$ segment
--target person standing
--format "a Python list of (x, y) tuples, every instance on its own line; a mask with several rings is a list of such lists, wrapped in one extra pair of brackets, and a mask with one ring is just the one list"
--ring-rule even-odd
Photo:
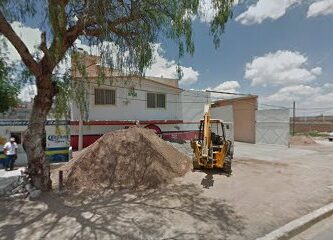
[(5, 170), (9, 171), (8, 170), (8, 167), (11, 171), (12, 170), (14, 169), (14, 165), (15, 161), (17, 158), (17, 143), (15, 142), (15, 138), (11, 137), (9, 142), (6, 143), (3, 148), (4, 149), (4, 153), (6, 156), (7, 157), (6, 162)]

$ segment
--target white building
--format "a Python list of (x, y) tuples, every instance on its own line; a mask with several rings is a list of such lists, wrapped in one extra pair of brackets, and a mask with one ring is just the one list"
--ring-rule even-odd
[[(144, 127), (153, 129), (165, 139), (177, 139), (188, 140), (197, 136), (199, 120), (203, 117), (203, 113), (204, 105), (210, 102), (210, 93), (200, 91), (186, 90), (179, 88), (177, 79), (171, 79), (150, 77), (128, 76), (123, 76), (117, 72), (106, 69), (101, 69), (99, 63), (99, 58), (94, 56), (86, 56), (83, 61), (86, 68), (88, 82), (85, 86), (89, 89), (88, 91), (89, 107), (87, 119), (83, 122), (83, 126), (79, 127), (80, 114), (77, 105), (73, 103), (71, 107), (71, 143), (74, 149), (78, 148), (80, 131), (81, 128), (83, 139), (83, 147), (88, 146), (106, 132), (118, 129), (122, 129), (136, 124)], [(75, 65), (72, 61), (72, 74), (74, 85), (82, 81), (82, 77), (75, 67)], [(106, 75), (103, 81), (99, 82), (101, 71)]]
[[(88, 108), (87, 117), (81, 117), (77, 105), (73, 102), (71, 106), (71, 121), (61, 121), (60, 126), (56, 121), (48, 120), (46, 124), (46, 153), (51, 162), (67, 161), (68, 157), (68, 147), (70, 144), (75, 151), (80, 146), (85, 147), (91, 144), (106, 132), (127, 128), (134, 125), (152, 129), (164, 139), (169, 140), (190, 140), (198, 137), (198, 132), (200, 121), (203, 117), (204, 105), (211, 102), (210, 93), (202, 91), (186, 90), (179, 88), (178, 80), (152, 77), (125, 76), (109, 69), (102, 69), (106, 76), (101, 83), (99, 76), (102, 70), (99, 65), (99, 58), (94, 56), (86, 56), (81, 59), (85, 66), (88, 82), (84, 81), (72, 61), (72, 74), (73, 84), (79, 85), (85, 82), (84, 86), (87, 90)], [(11, 136), (15, 136), (19, 141), (19, 155), (18, 164), (26, 164), (26, 156), (22, 146), (22, 135), (30, 121), (14, 119), (8, 120), (2, 119), (0, 123), (0, 160), (4, 158), (1, 146)], [(233, 139), (231, 123), (227, 123), (227, 138)]]

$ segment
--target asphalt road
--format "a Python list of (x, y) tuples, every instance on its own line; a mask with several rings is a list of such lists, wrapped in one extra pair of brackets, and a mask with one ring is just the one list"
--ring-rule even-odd
[(333, 238), (333, 216), (330, 217), (316, 224), (304, 232), (297, 236), (291, 239), (292, 240), (332, 240)]

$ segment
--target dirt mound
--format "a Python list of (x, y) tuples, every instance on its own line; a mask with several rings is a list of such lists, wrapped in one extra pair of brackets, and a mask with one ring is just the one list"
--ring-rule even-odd
[(63, 168), (65, 177), (65, 187), (72, 189), (84, 189), (89, 190), (107, 188), (116, 190), (125, 189), (135, 189), (143, 187), (155, 187), (161, 184), (170, 182), (173, 178), (182, 176), (191, 169), (191, 162), (189, 158), (161, 139), (151, 130), (134, 127), (125, 130), (121, 130), (105, 134), (93, 144), (82, 151)]
[(294, 136), (290, 138), (290, 143), (293, 145), (313, 145), (317, 144), (313, 139), (307, 136)]

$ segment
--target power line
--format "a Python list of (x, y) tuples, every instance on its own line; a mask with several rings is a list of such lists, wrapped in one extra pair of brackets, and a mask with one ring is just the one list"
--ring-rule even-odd
[[(104, 86), (118, 88), (130, 90), (132, 89), (137, 91), (148, 92), (153, 92), (149, 90), (140, 89), (131, 87), (118, 86), (110, 85), (112, 84), (99, 83), (88, 81), (88, 83), (97, 85), (98, 86)], [(194, 90), (192, 90), (197, 92), (190, 92), (191, 90), (190, 91), (179, 88), (175, 88), (181, 92), (186, 92), (189, 94), (182, 94), (182, 96), (197, 97), (208, 97), (206, 96), (201, 96), (196, 93), (200, 93), (198, 92), (204, 93), (204, 91), (200, 91)], [(181, 94), (177, 93), (173, 93), (169, 92), (167, 93), (171, 95), (175, 95), (179, 96)], [(80, 82), (80, 80), (77, 80), (73, 79), (72, 81)], [(168, 87), (167, 85), (164, 87)], [(172, 89), (172, 86), (171, 87)]]
[(305, 108), (296, 108), (299, 110), (314, 110), (319, 109), (317, 110), (324, 109), (322, 110), (327, 109), (333, 109), (333, 106), (329, 106), (327, 107), (319, 107)]
[[(256, 96), (251, 94), (237, 93), (228, 92), (220, 91), (207, 90), (203, 91), (197, 90), (190, 90), (190, 91), (179, 88), (177, 89), (181, 92), (179, 93), (173, 93), (169, 92), (165, 94), (180, 96), (184, 96), (201, 98), (205, 98), (219, 100), (230, 100), (227, 98), (218, 97), (212, 96), (208, 96), (200, 95), (200, 93), (208, 92), (211, 93), (216, 93), (229, 95), (252, 96)], [(262, 106), (275, 107), (281, 109), (287, 109), (291, 110), (293, 108), (279, 105), (267, 104), (258, 102), (257, 104), (249, 102), (244, 101), (244, 99), (240, 98), (232, 101), (242, 101), (246, 104), (254, 106)], [(110, 85), (112, 84), (99, 83), (88, 81), (88, 83), (94, 84), (100, 86), (104, 86), (125, 89), (130, 90), (132, 89), (137, 91), (146, 92), (153, 92), (153, 91), (135, 88), (130, 87), (118, 86)], [(325, 107), (309, 107), (297, 108), (297, 110), (307, 111), (316, 110), (327, 110), (333, 109), (333, 106), (327, 106)], [(207, 103), (207, 101), (168, 101), (166, 102), (173, 103)], [(129, 100), (148, 101), (144, 99), (137, 99), (131, 98), (133, 99), (125, 98), (117, 97), (117, 98)], [(179, 94), (183, 92), (186, 92), (186, 94)], [(77, 82), (81, 80), (72, 80)]]
[(283, 109), (293, 109), (291, 108), (282, 106), (269, 104), (257, 103), (260, 105), (272, 107), (275, 107)]
[(217, 93), (230, 95), (234, 95), (249, 96), (253, 96), (255, 95), (249, 94), (237, 93), (227, 92), (221, 91), (209, 90), (205, 90), (206, 92)]

